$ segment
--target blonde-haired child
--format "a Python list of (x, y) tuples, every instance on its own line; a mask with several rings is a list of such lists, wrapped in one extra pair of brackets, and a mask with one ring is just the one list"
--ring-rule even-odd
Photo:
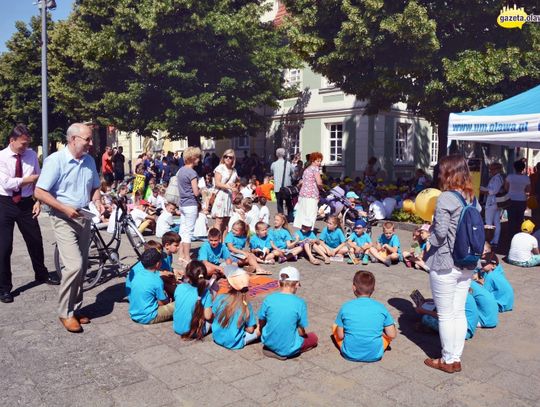
[(252, 253), (245, 249), (248, 243), (249, 226), (243, 221), (238, 219), (232, 226), (231, 231), (229, 231), (224, 241), (224, 242), (232, 256), (238, 258), (237, 263), (239, 267), (249, 266), (250, 270), (255, 272), (256, 274), (265, 275), (271, 275), (272, 273), (262, 268), (258, 262), (256, 256)]
[(296, 261), (298, 256), (303, 250), (303, 248), (296, 245), (296, 241), (294, 241), (290, 232), (286, 216), (280, 213), (279, 213), (274, 216), (274, 227), (269, 233), (271, 244), (271, 246), (278, 258), (280, 263), (287, 261)]
[(426, 251), (427, 243), (428, 239), (430, 235), (430, 224), (425, 224), (413, 231), (413, 239), (414, 243), (411, 247), (411, 251), (403, 251), (403, 260), (407, 267), (413, 267), (417, 269), (421, 269), (425, 271), (429, 271), (429, 269), (423, 260), (424, 255)]
[(383, 225), (383, 233), (379, 238), (375, 245), (369, 249), (369, 254), (375, 258), (375, 259), (389, 267), (393, 264), (396, 264), (400, 261), (401, 255), (400, 241), (398, 237), (394, 232), (394, 224), (391, 222), (385, 222)]
[(321, 247), (325, 252), (327, 256), (332, 257), (339, 256), (341, 257), (346, 254), (348, 250), (346, 246), (342, 244), (346, 241), (346, 239), (341, 226), (340, 218), (334, 215), (327, 216), (326, 225), (327, 225), (320, 234), (319, 238), (321, 242)]

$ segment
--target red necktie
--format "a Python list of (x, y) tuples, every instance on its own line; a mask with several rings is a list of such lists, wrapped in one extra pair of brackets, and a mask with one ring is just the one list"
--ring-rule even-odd
[[(16, 154), (16, 158), (15, 177), (18, 178), (22, 178), (23, 174), (22, 165), (22, 158), (20, 154)], [(17, 204), (21, 201), (22, 197), (21, 192), (22, 194), (22, 191), (20, 187), (18, 190), (13, 192), (12, 197), (13, 202)]]

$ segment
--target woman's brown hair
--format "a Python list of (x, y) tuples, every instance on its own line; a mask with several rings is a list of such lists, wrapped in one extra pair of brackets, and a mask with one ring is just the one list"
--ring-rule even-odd
[(457, 155), (450, 155), (441, 158), (439, 161), (439, 179), (442, 192), (443, 191), (456, 190), (461, 191), (464, 196), (469, 200), (473, 200), (474, 194), (471, 178), (468, 165), (464, 157)]

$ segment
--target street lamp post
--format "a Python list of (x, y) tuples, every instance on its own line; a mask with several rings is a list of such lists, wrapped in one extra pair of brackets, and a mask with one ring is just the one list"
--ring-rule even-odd
[(42, 156), (44, 161), (48, 154), (48, 110), (47, 77), (47, 9), (52, 9), (56, 8), (55, 0), (39, 0), (38, 6), (41, 11), (42, 26), (41, 39), (42, 44), (41, 53), (42, 64), (41, 65), (41, 80), (42, 102)]

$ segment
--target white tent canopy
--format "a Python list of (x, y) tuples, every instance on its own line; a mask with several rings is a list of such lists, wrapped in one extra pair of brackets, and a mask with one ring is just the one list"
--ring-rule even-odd
[(509, 147), (523, 147), (540, 148), (540, 85), (527, 91), (488, 107), (475, 111), (459, 113), (451, 113), (449, 118), (448, 133), (448, 146), (453, 141), (471, 141), (492, 144), (503, 145)]

